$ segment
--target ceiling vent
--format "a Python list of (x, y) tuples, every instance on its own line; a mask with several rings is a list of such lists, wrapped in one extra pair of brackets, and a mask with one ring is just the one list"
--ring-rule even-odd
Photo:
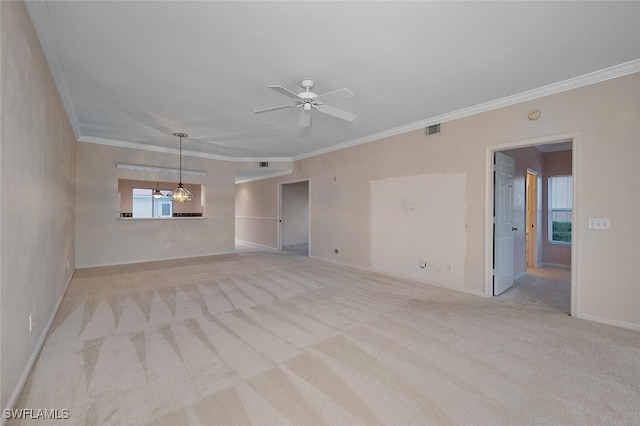
[(269, 163), (267, 162), (259, 162), (259, 167), (261, 168), (265, 168), (269, 167)]
[(426, 134), (429, 135), (436, 134), (440, 133), (440, 124), (437, 124), (429, 126), (426, 129)]

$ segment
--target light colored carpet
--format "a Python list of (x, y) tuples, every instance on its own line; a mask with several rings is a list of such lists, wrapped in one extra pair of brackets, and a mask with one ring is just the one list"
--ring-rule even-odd
[(288, 252), (306, 256), (309, 254), (309, 245), (306, 243), (302, 243), (300, 244), (284, 245), (282, 246), (282, 250)]
[[(526, 304), (482, 298), (338, 266), (292, 254), (273, 252), (245, 253), (77, 271), (30, 378), (17, 404), (21, 408), (69, 408), (70, 420), (55, 424), (118, 425), (243, 425), (460, 424), (492, 425), (555, 424), (570, 425), (638, 424), (640, 420), (640, 333), (575, 319), (563, 313)], [(47, 424), (41, 419), (21, 424)]]

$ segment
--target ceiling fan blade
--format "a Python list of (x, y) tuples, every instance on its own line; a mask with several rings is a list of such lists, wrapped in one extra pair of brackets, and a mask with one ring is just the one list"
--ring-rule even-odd
[(291, 108), (297, 106), (294, 104), (291, 104), (287, 105), (282, 105), (274, 107), (267, 108), (254, 111), (254, 113), (261, 113), (279, 110), (282, 109)]
[(356, 115), (350, 112), (346, 111), (333, 107), (325, 105), (320, 105), (316, 107), (318, 111), (347, 121), (351, 121), (355, 119)]
[(299, 128), (303, 129), (304, 128), (311, 127), (312, 124), (311, 115), (310, 111), (307, 111), (303, 110), (300, 115), (299, 124)]
[(267, 87), (273, 90), (286, 96), (296, 100), (300, 100), (299, 96), (295, 93), (291, 91), (280, 85), (270, 85)]
[(321, 94), (317, 96), (317, 99), (321, 99), (323, 103), (324, 102), (330, 102), (334, 100), (349, 98), (355, 96), (350, 90), (346, 88), (342, 88)]

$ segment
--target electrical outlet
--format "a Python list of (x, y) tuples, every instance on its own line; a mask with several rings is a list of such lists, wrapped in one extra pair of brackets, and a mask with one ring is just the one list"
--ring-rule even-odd
[(32, 312), (29, 316), (29, 332), (32, 332), (33, 328), (33, 316)]

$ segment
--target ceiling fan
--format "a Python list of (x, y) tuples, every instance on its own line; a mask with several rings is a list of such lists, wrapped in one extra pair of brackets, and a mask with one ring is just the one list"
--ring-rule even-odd
[(314, 109), (325, 114), (348, 121), (351, 121), (356, 118), (355, 114), (325, 104), (324, 101), (331, 100), (355, 96), (352, 92), (346, 88), (339, 89), (321, 94), (312, 93), (311, 90), (315, 85), (314, 80), (305, 79), (300, 82), (300, 86), (305, 90), (297, 94), (280, 85), (268, 85), (269, 88), (277, 92), (295, 100), (294, 103), (272, 107), (254, 111), (254, 113), (261, 113), (296, 107), (302, 107), (299, 122), (299, 127), (303, 129), (311, 127), (311, 111)]

